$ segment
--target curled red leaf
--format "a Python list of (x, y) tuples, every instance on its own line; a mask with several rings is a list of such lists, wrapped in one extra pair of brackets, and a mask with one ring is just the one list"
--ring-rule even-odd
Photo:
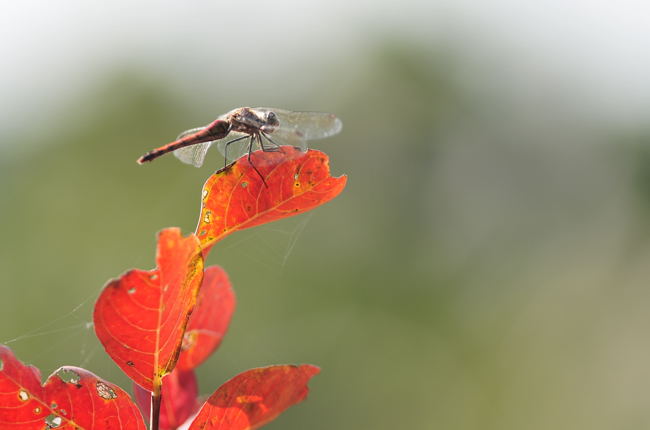
[(87, 370), (75, 367), (62, 367), (53, 373), (41, 387), (40, 372), (35, 367), (23, 365), (7, 346), (0, 346), (0, 430), (39, 430), (55, 428), (68, 430), (77, 429), (145, 430), (144, 421), (138, 409), (127, 393), (115, 385), (99, 378)]
[(325, 203), (337, 196), (344, 188), (347, 180), (347, 176), (331, 177), (329, 169), (329, 158), (325, 153), (314, 150), (304, 152), (289, 146), (283, 146), (282, 151), (274, 152), (255, 151), (251, 154), (252, 166), (246, 157), (242, 157), (230, 166), (215, 173), (208, 179), (203, 188), (201, 216), (196, 232), (206, 252), (217, 242), (232, 232), (305, 212)]
[(235, 296), (226, 272), (220, 266), (211, 266), (205, 270), (202, 284), (195, 308), (188, 323), (183, 340), (180, 356), (177, 365), (177, 369), (189, 370), (195, 368), (205, 360), (220, 344), (228, 328), (235, 306)]
[(258, 428), (274, 419), (287, 408), (305, 399), (308, 393), (307, 384), (310, 378), (319, 372), (319, 368), (311, 365), (294, 366), (290, 365), (281, 365), (248, 370), (238, 375), (224, 384), (212, 394), (190, 426), (190, 430), (218, 429), (229, 430), (249, 430)]
[(162, 230), (158, 238), (157, 269), (149, 271), (131, 270), (118, 279), (110, 281), (104, 288), (95, 305), (94, 314), (95, 331), (106, 351), (121, 369), (137, 384), (150, 391), (159, 390), (161, 378), (173, 370), (179, 355), (184, 331), (191, 312), (194, 306), (203, 275), (203, 263), (198, 239), (193, 235), (183, 238), (177, 228)]

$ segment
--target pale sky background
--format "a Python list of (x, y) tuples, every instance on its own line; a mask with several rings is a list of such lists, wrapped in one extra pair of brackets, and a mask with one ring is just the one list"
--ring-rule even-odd
[[(609, 120), (645, 124), (650, 108), (650, 2), (641, 0), (601, 1), (438, 0), (376, 1), (321, 0), (305, 2), (251, 0), (246, 2), (121, 0), (107, 2), (80, 0), (26, 0), (4, 1), (0, 9), (0, 133), (16, 133), (37, 119), (56, 118), (57, 107), (70, 102), (75, 96), (112, 73), (119, 64), (127, 64), (180, 81), (178, 91), (203, 92), (207, 98), (219, 96), (209, 91), (215, 77), (263, 93), (273, 80), (288, 77), (294, 87), (308, 76), (328, 75), (332, 64), (339, 66), (360, 57), (380, 38), (412, 39), (421, 46), (456, 46), (454, 54), (466, 61), (467, 81), (523, 98), (540, 88), (571, 89), (571, 100), (593, 114)], [(300, 64), (300, 73), (291, 73)]]

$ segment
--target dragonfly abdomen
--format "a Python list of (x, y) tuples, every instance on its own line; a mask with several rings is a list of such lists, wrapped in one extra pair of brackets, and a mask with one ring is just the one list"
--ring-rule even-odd
[(221, 139), (228, 135), (231, 126), (229, 122), (219, 119), (217, 119), (204, 128), (194, 133), (155, 149), (143, 155), (137, 161), (139, 165), (153, 160), (167, 153), (172, 152), (180, 148), (200, 143)]

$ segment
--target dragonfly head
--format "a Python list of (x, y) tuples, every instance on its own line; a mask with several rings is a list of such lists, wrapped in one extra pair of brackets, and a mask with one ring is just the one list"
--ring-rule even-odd
[(269, 132), (273, 131), (276, 127), (280, 125), (277, 115), (272, 111), (267, 111), (262, 113), (266, 115), (265, 116), (264, 121), (265, 123), (261, 128), (262, 131)]

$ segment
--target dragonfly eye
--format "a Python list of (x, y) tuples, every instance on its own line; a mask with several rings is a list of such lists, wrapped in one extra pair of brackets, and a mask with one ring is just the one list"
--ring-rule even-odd
[(271, 124), (277, 124), (277, 116), (274, 112), (270, 111), (272, 112), (268, 112), (267, 117), (267, 122)]

